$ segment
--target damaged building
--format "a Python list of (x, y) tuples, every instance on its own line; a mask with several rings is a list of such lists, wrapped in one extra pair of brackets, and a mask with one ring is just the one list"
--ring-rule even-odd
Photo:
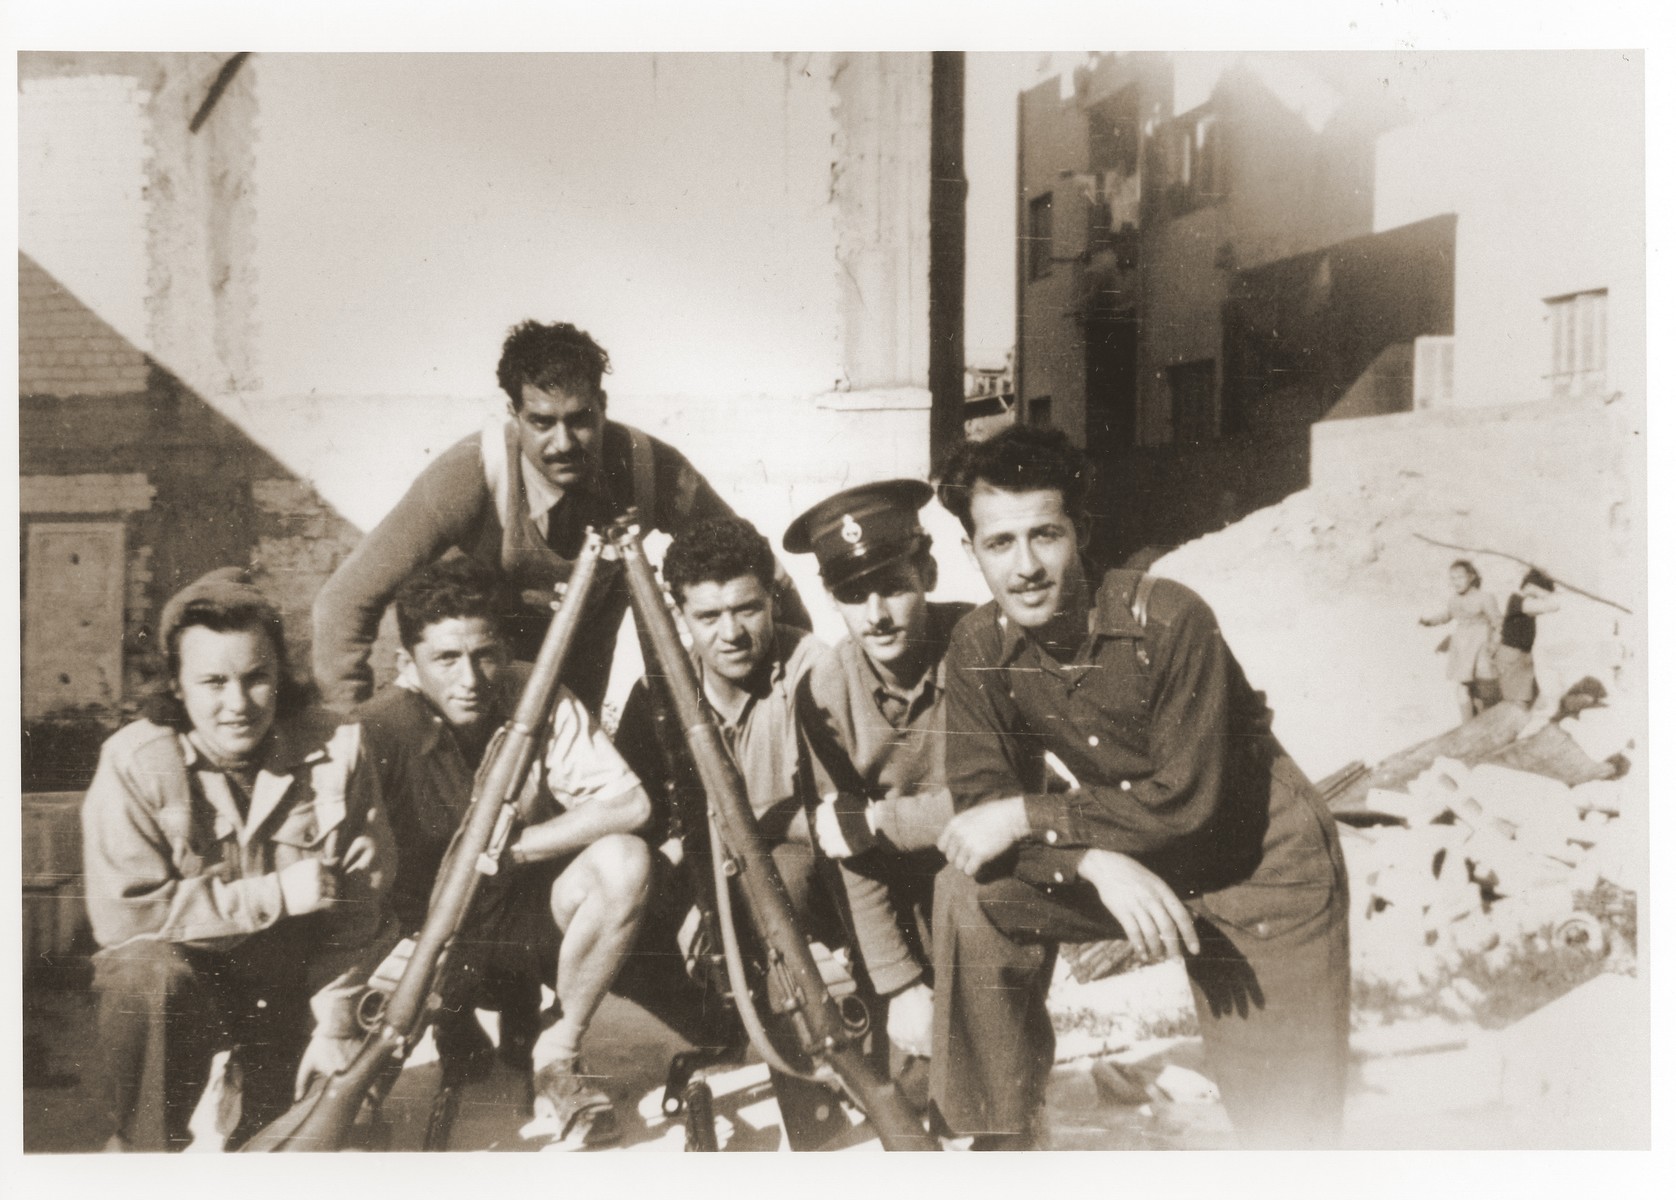
[(1512, 69), (1492, 56), (1251, 55), (1130, 53), (1096, 55), (1020, 95), (1018, 133), (1017, 380), (1022, 419), (1063, 429), (1103, 464), (1100, 506), (1107, 549), (1120, 558), (1148, 546), (1177, 546), (1310, 485), (1312, 429), (1326, 422), (1402, 413), (1600, 397), (1641, 388), (1642, 338), (1632, 321), (1608, 333), (1611, 308), (1640, 311), (1639, 225), (1621, 221), (1612, 182), (1640, 177), (1629, 139), (1607, 135), (1628, 97), (1609, 55), (1551, 56), (1553, 71)]

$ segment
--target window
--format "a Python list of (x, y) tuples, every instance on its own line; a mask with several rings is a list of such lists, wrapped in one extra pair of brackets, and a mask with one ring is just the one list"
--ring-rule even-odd
[(1211, 113), (1188, 114), (1171, 127), (1169, 132), (1170, 176), (1170, 195), (1174, 212), (1184, 213), (1221, 199), (1225, 190), (1223, 176), (1220, 129), (1217, 117)]
[(1030, 400), (1028, 411), (1028, 423), (1032, 425), (1046, 427), (1052, 424), (1050, 396), (1039, 396)]
[(1598, 289), (1551, 298), (1546, 301), (1552, 348), (1551, 393), (1555, 398), (1596, 395), (1604, 390), (1606, 379), (1607, 317), (1607, 289)]
[(1034, 280), (1050, 275), (1052, 268), (1053, 238), (1053, 194), (1048, 192), (1031, 200), (1029, 208), (1029, 222), (1027, 244), (1028, 278)]
[(1417, 411), (1446, 406), (1453, 401), (1454, 336), (1421, 336), (1414, 339), (1413, 386), (1412, 408)]
[(1195, 444), (1212, 441), (1217, 435), (1217, 419), (1215, 397), (1215, 363), (1213, 359), (1204, 359), (1168, 367), (1166, 373), (1170, 399), (1173, 436), (1177, 444)]

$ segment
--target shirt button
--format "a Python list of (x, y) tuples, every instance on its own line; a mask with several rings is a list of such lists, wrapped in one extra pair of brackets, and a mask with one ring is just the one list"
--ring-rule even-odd
[(1056, 831), (1050, 829), (1044, 835), (1045, 841), (1050, 844), (1056, 843), (1058, 839), (1058, 835)]
[(1087, 740), (1089, 747), (1097, 747), (1099, 744), (1099, 738), (1095, 735), (1090, 735)]
[(1131, 790), (1132, 786), (1131, 782), (1127, 780), (1120, 781), (1120, 790), (1127, 792)]
[(1055, 871), (1053, 878), (1056, 883), (1065, 883), (1065, 878), (1062, 872)]

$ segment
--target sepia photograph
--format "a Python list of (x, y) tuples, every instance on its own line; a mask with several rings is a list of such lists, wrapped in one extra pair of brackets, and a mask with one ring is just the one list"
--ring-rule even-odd
[(15, 1140), (25, 1157), (303, 1151), (556, 1153), (1649, 1150), (1653, 1137), (1650, 875), (1648, 48), (1606, 36), (1475, 49), (1335, 23), (1332, 39), (1207, 46), (1191, 27), (1088, 25), (1081, 50), (969, 47), (951, 10), (928, 43), (811, 30), (774, 50), (737, 31), (697, 45), (570, 39), (556, 14), (493, 46), (413, 43), (381, 26), (327, 47), (272, 33), (21, 39), (15, 49), (17, 232), (17, 766), (21, 957)]

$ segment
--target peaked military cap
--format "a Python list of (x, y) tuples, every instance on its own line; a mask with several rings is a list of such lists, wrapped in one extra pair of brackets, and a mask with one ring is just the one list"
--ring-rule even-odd
[(920, 480), (896, 479), (849, 488), (815, 505), (792, 522), (783, 538), (783, 546), (790, 553), (815, 553), (823, 581), (829, 588), (836, 588), (871, 571), (909, 555), (930, 542), (919, 522), (918, 511), (935, 495), (932, 486)]

